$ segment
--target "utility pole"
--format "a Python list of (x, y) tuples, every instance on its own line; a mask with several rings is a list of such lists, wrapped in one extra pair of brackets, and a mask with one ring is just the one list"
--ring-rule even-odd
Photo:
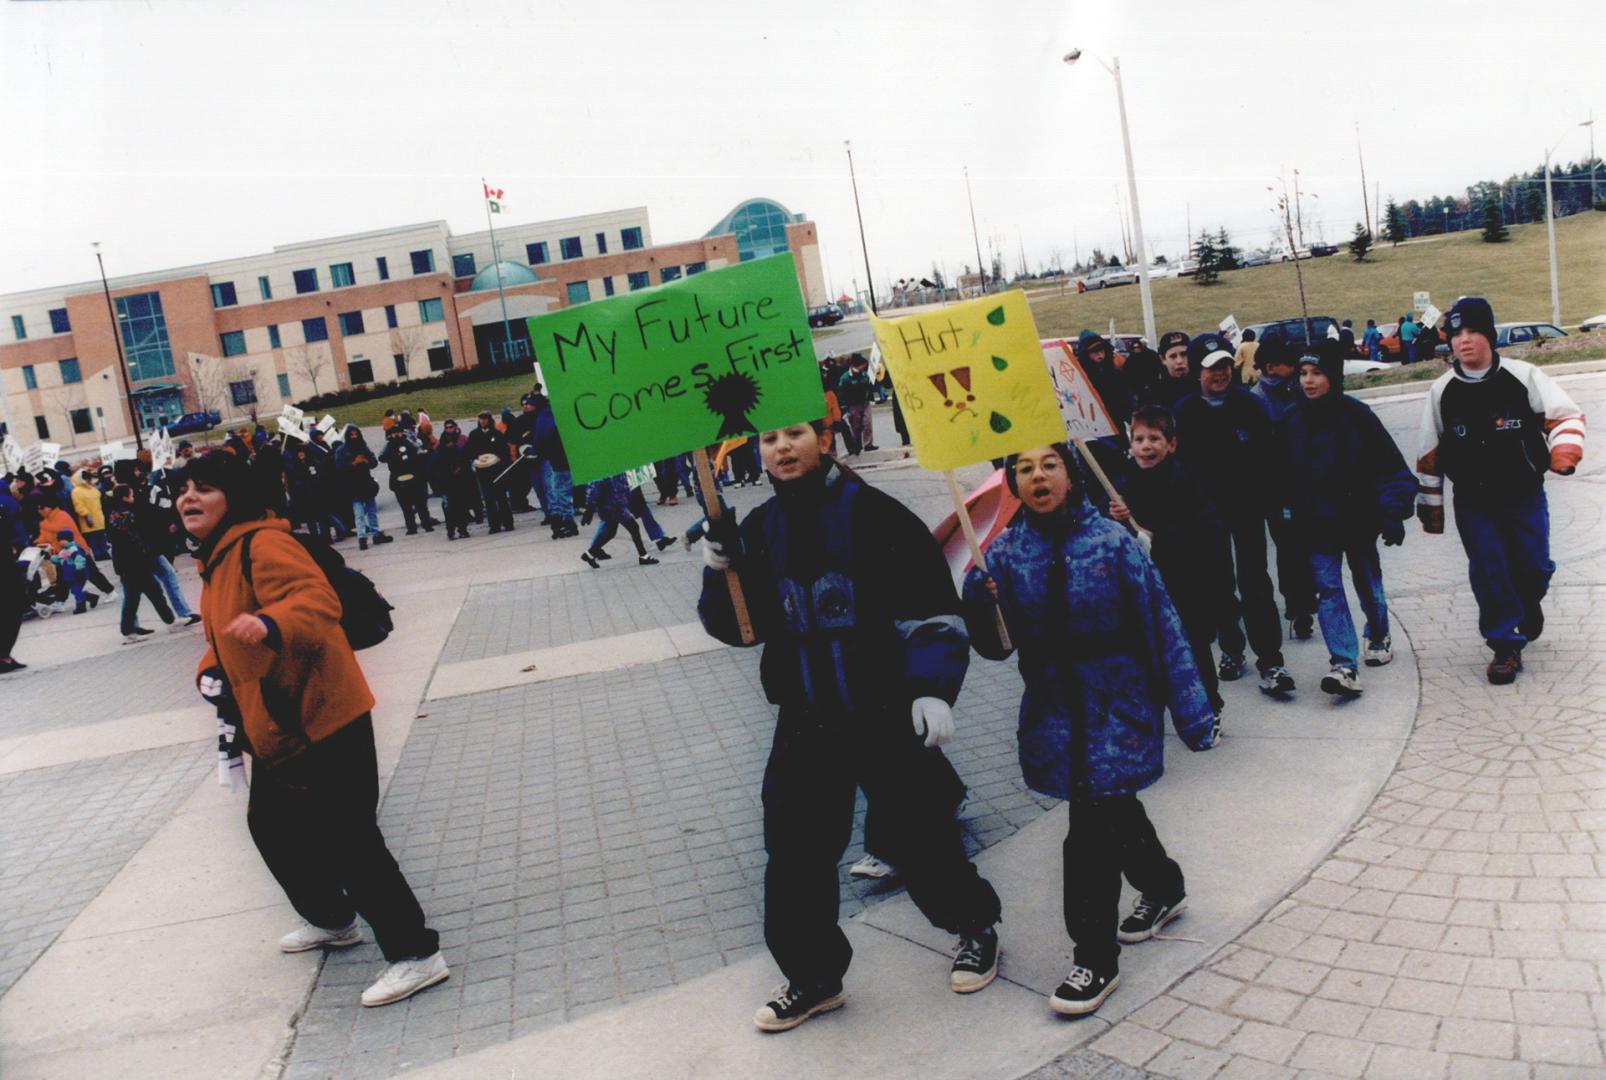
[(504, 331), (504, 362), (513, 363), (513, 349), (498, 247), (491, 216), (491, 207), (490, 190), (482, 175), (482, 185), (489, 233), (492, 251), (492, 258), (495, 269)]
[(1593, 113), (1591, 108), (1590, 118), (1579, 125), (1589, 127), (1590, 198), (1591, 197), (1590, 205), (1592, 210), (1598, 201), (1596, 190), (1596, 175), (1598, 171), (1593, 139)]
[(850, 169), (850, 179), (852, 186), (866, 272), (870, 306), (872, 314), (879, 314), (875, 302), (873, 280), (869, 262), (862, 218), (851, 151), (851, 142), (845, 139), (844, 144)]
[(1299, 185), (1299, 171), (1296, 167), (1293, 171), (1294, 175), (1294, 210), (1297, 233), (1297, 246), (1300, 250), (1306, 246), (1303, 236), (1303, 231), (1301, 197)]
[(1547, 230), (1552, 311), (1552, 323), (1559, 327), (1561, 323), (1559, 292), (1559, 277), (1555, 234), (1550, 161), (1553, 150), (1547, 150), (1545, 158), (1544, 176), (1545, 190), (1545, 203)]
[(981, 250), (979, 244), (979, 233), (977, 229), (972, 191), (968, 171), (968, 164), (963, 168), (972, 227), (979, 278), (982, 284), (981, 293), (986, 293), (986, 271), (982, 264)]
[(1363, 200), (1363, 221), (1370, 222), (1371, 218), (1370, 209), (1367, 203), (1367, 194), (1365, 182), (1364, 160), (1358, 122), (1356, 120), (1355, 127), (1358, 159), (1360, 168), (1360, 175)]
[(141, 431), (132, 394), (130, 376), (122, 344), (121, 328), (117, 318), (104, 268), (99, 242), (92, 243), (99, 269), (119, 363), (119, 369), (124, 387), (131, 428), (136, 444), (136, 451), (144, 449)]

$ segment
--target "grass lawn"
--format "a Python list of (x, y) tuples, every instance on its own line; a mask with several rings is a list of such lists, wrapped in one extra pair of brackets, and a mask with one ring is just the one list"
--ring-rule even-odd
[(518, 374), (503, 378), (468, 384), (415, 391), (400, 390), (396, 393), (329, 410), (342, 425), (352, 421), (362, 427), (378, 426), (386, 409), (415, 410), (421, 406), (428, 412), (438, 433), (442, 420), (455, 417), (465, 429), (473, 426), (474, 419), (482, 410), (498, 415), (504, 405), (518, 411), (521, 397), (530, 390), (535, 380), (531, 374)]
[[(1461, 294), (1487, 296), (1499, 321), (1549, 321), (1551, 311), (1545, 226), (1541, 223), (1511, 226), (1508, 243), (1485, 244), (1476, 230), (1372, 251), (1364, 263), (1355, 263), (1341, 247), (1339, 255), (1302, 261), (1309, 314), (1353, 319), (1358, 335), (1367, 318), (1390, 323), (1410, 308), (1415, 290), (1429, 291), (1435, 304), (1445, 310)], [(1301, 315), (1293, 262), (1226, 272), (1215, 285), (1199, 286), (1190, 278), (1159, 280), (1152, 287), (1158, 333), (1177, 328), (1194, 334), (1215, 328), (1230, 313), (1241, 326)], [(1606, 311), (1606, 213), (1589, 212), (1556, 221), (1562, 318), (1566, 326)], [(1112, 317), (1120, 332), (1143, 332), (1139, 288), (1123, 287), (1061, 297), (1051, 288), (1031, 301), (1037, 326), (1042, 337), (1073, 336), (1085, 327), (1108, 333)]]

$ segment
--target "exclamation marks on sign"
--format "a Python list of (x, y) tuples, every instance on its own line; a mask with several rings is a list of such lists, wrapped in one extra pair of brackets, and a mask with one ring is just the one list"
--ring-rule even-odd
[[(975, 396), (971, 391), (971, 375), (969, 367), (953, 368), (948, 374), (938, 373), (928, 375), (929, 380), (943, 397), (945, 407), (952, 407), (962, 411), (967, 408), (968, 403), (975, 401)], [(964, 401), (956, 401), (949, 391), (948, 382), (950, 375), (963, 393)]]

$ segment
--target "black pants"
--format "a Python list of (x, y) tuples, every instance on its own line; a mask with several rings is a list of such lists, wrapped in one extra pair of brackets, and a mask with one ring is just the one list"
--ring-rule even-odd
[(1069, 829), (1063, 845), (1064, 868), (1064, 918), (1067, 931), (1075, 943), (1075, 964), (1107, 972), (1116, 966), (1120, 948), (1116, 937), (1122, 876), (1140, 893), (1171, 904), (1183, 897), (1185, 889), (1181, 868), (1167, 854), (1136, 795), (1118, 797), (1073, 799), (1069, 804)]
[(621, 528), (628, 534), (633, 542), (639, 557), (645, 557), (646, 551), (639, 526), (634, 518), (626, 517), (617, 521), (609, 519), (601, 523), (592, 541), (590, 551), (595, 552), (602, 551), (611, 540), (615, 538)]
[[(882, 853), (896, 846), (896, 837), (888, 835), (884, 808), (873, 810), (867, 805), (863, 834), (864, 851), (881, 858)], [(966, 786), (946, 757), (939, 754), (938, 759), (942, 769), (934, 770), (940, 773), (940, 782), (946, 794), (946, 801), (950, 807), (950, 813), (955, 814), (967, 795)], [(891, 857), (883, 860), (892, 863)]]
[(1290, 620), (1303, 616), (1314, 616), (1316, 609), (1316, 593), (1308, 545), (1304, 543), (1290, 523), (1278, 517), (1267, 520), (1276, 553), (1278, 589), (1283, 599), (1285, 616)]
[(510, 497), (507, 487), (494, 483), (494, 479), (502, 471), (501, 465), (486, 469), (476, 469), (476, 480), (487, 521), (492, 531), (500, 531), (514, 528)]
[(138, 625), (138, 610), (142, 595), (150, 600), (162, 622), (170, 625), (175, 622), (175, 617), (158, 582), (151, 571), (121, 574), (120, 578), (124, 591), (121, 608), (120, 629), (125, 637), (134, 633)]
[(1228, 519), (1237, 585), (1237, 602), (1229, 605), (1220, 626), (1219, 641), (1224, 654), (1242, 655), (1245, 647), (1245, 628), (1249, 645), (1255, 652), (1257, 669), (1263, 672), (1273, 667), (1282, 666), (1282, 628), (1267, 567), (1267, 530), (1264, 518), (1258, 512), (1251, 514), (1240, 514)]
[(416, 532), (417, 527), (421, 525), (427, 529), (432, 529), (435, 523), (428, 506), (428, 490), (424, 481), (417, 479), (393, 485), (392, 489), (403, 513), (406, 530), (410, 533)]
[(851, 836), (856, 787), (864, 788), (871, 812), (882, 817), (883, 857), (897, 865), (912, 900), (933, 925), (955, 934), (975, 933), (996, 923), (1001, 916), (998, 895), (966, 857), (941, 751), (924, 747), (903, 716), (822, 714), (783, 708), (763, 781), (764, 832), (768, 861), (765, 880), (765, 942), (783, 973), (791, 983), (838, 982), (849, 966), (853, 949), (838, 925), (840, 888), (837, 866)]
[(1212, 708), (1219, 713), (1223, 707), (1224, 702), (1219, 693), (1219, 680), (1211, 645), (1217, 636), (1212, 628), (1201, 628), (1184, 623), (1184, 628), (1193, 658)]
[(385, 843), (376, 821), (378, 782), (372, 718), (366, 714), (296, 758), (275, 767), (258, 765), (253, 772), (247, 822), (258, 850), (298, 914), (309, 923), (329, 930), (344, 927), (358, 914), (371, 925), (382, 953), (389, 962), (430, 956), (439, 950), (438, 934), (426, 926), (422, 910)]
[(19, 634), (24, 607), (27, 602), (27, 588), (7, 546), (0, 544), (0, 557), (4, 557), (4, 563), (0, 567), (0, 658), (9, 657)]

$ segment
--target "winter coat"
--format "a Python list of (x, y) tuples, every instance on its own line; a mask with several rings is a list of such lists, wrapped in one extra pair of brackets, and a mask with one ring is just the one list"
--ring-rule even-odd
[(511, 454), (506, 437), (493, 426), (486, 428), (482, 428), (477, 425), (468, 431), (465, 441), (465, 449), (471, 461), (485, 454), (493, 454), (498, 460), (497, 473), (511, 463)]
[(389, 473), (389, 486), (393, 492), (405, 487), (422, 486), (426, 480), (427, 456), (409, 436), (387, 438), (386, 448), (379, 454), (379, 460), (387, 465)]
[(1281, 433), (1284, 451), (1275, 457), (1284, 473), (1278, 485), (1290, 513), (1290, 521), (1312, 551), (1340, 552), (1353, 543), (1372, 544), (1387, 522), (1403, 521), (1411, 516), (1418, 483), (1393, 440), (1370, 407), (1334, 388), (1319, 400), (1303, 400), (1284, 420)]
[(431, 487), (439, 495), (449, 500), (468, 497), (474, 490), (475, 481), (471, 458), (461, 444), (449, 447), (441, 444), (430, 459), (428, 474)]
[(1165, 373), (1151, 385), (1149, 398), (1139, 403), (1157, 405), (1174, 414), (1178, 405), (1184, 400), (1199, 393), (1199, 382), (1196, 374), (1190, 372), (1189, 375), (1178, 378)]
[(620, 524), (632, 519), (629, 503), (630, 486), (624, 475), (620, 474), (595, 481), (588, 486), (586, 501), (588, 513), (592, 512), (603, 521)]
[(543, 402), (537, 411), (534, 432), (534, 443), (538, 456), (549, 462), (554, 470), (568, 473), (570, 466), (555, 420), (553, 409), (549, 402)]
[(71, 530), (74, 542), (88, 551), (89, 547), (71, 515), (64, 510), (53, 505), (40, 521), (38, 532), (33, 544), (54, 554), (60, 546), (61, 542), (58, 538), (58, 533), (63, 530)]
[(106, 536), (111, 545), (113, 568), (120, 577), (143, 576), (154, 572), (156, 556), (161, 553), (151, 542), (145, 531), (145, 523), (141, 520), (137, 506), (111, 501), (108, 506), (108, 521)]
[[(220, 665), (241, 711), (244, 733), (255, 758), (273, 766), (303, 753), (310, 744), (320, 742), (371, 710), (375, 701), (341, 626), (339, 598), (312, 558), (290, 534), (288, 522), (272, 517), (230, 525), (217, 542), (203, 547), (201, 613), (209, 644), (196, 675)], [(270, 626), (268, 640), (253, 646), (244, 645), (221, 633), (241, 613), (262, 617)], [(241, 541), (251, 533), (251, 582), (246, 581), (241, 552)]]
[(1152, 535), (1150, 556), (1186, 629), (1204, 631), (1214, 626), (1232, 600), (1234, 572), (1226, 525), (1202, 485), (1173, 455), (1148, 470), (1129, 460), (1113, 478), (1135, 521)]
[(102, 494), (90, 479), (87, 472), (81, 471), (73, 476), (72, 498), (73, 510), (83, 532), (97, 532), (105, 529), (106, 523)]
[(1280, 380), (1264, 373), (1247, 392), (1261, 404), (1270, 421), (1275, 425), (1304, 398), (1297, 376), (1291, 376)]
[(1272, 427), (1260, 402), (1242, 387), (1231, 386), (1220, 404), (1209, 404), (1201, 394), (1187, 398), (1178, 405), (1175, 414), (1179, 457), (1203, 484), (1212, 501), (1229, 521), (1263, 514), (1273, 500), (1265, 479), (1274, 445)]
[[(1124, 432), (1124, 426), (1135, 407), (1136, 397), (1122, 373), (1116, 366), (1115, 350), (1109, 341), (1094, 331), (1085, 329), (1079, 334), (1077, 352), (1080, 365), (1114, 421), (1118, 430)], [(1088, 358), (1090, 348), (1101, 343), (1106, 346), (1111, 359), (1102, 363), (1091, 362)], [(1124, 450), (1126, 443), (1124, 434), (1119, 434), (1116, 440)]]
[[(874, 717), (908, 731), (910, 705), (916, 697), (937, 697), (951, 704), (958, 695), (968, 664), (968, 644), (947, 562), (925, 525), (903, 505), (828, 458), (822, 469), (800, 480), (776, 485), (776, 494), (740, 522), (740, 551), (735, 560), (757, 643), (764, 647), (759, 674), (768, 699), (781, 707), (815, 711), (835, 717)], [(699, 614), (707, 633), (726, 644), (742, 646), (723, 571), (705, 570)]]
[(840, 405), (845, 409), (867, 403), (871, 394), (872, 384), (867, 371), (860, 371), (850, 368), (841, 377), (837, 385), (836, 391)]
[[(1135, 793), (1158, 780), (1163, 773), (1164, 711), (1169, 706), (1178, 735), (1194, 750), (1209, 745), (1215, 721), (1179, 619), (1153, 564), (1130, 533), (1099, 516), (1079, 494), (1065, 516), (1046, 518), (1025, 511), (988, 547), (987, 560), (1010, 637), (1020, 652), (1019, 669), (1026, 687), (1019, 710), (1019, 757), (1027, 786), (1054, 798), (1101, 798)], [(977, 652), (993, 660), (1007, 657), (994, 628), (994, 606), (981, 571), (973, 568), (964, 585), (965, 616)]]
[[(378, 485), (372, 474), (378, 463), (377, 457), (354, 426), (348, 426), (341, 442), (335, 452), (335, 465), (347, 499), (353, 502), (374, 498), (378, 492)], [(357, 431), (355, 439), (350, 435)]]

